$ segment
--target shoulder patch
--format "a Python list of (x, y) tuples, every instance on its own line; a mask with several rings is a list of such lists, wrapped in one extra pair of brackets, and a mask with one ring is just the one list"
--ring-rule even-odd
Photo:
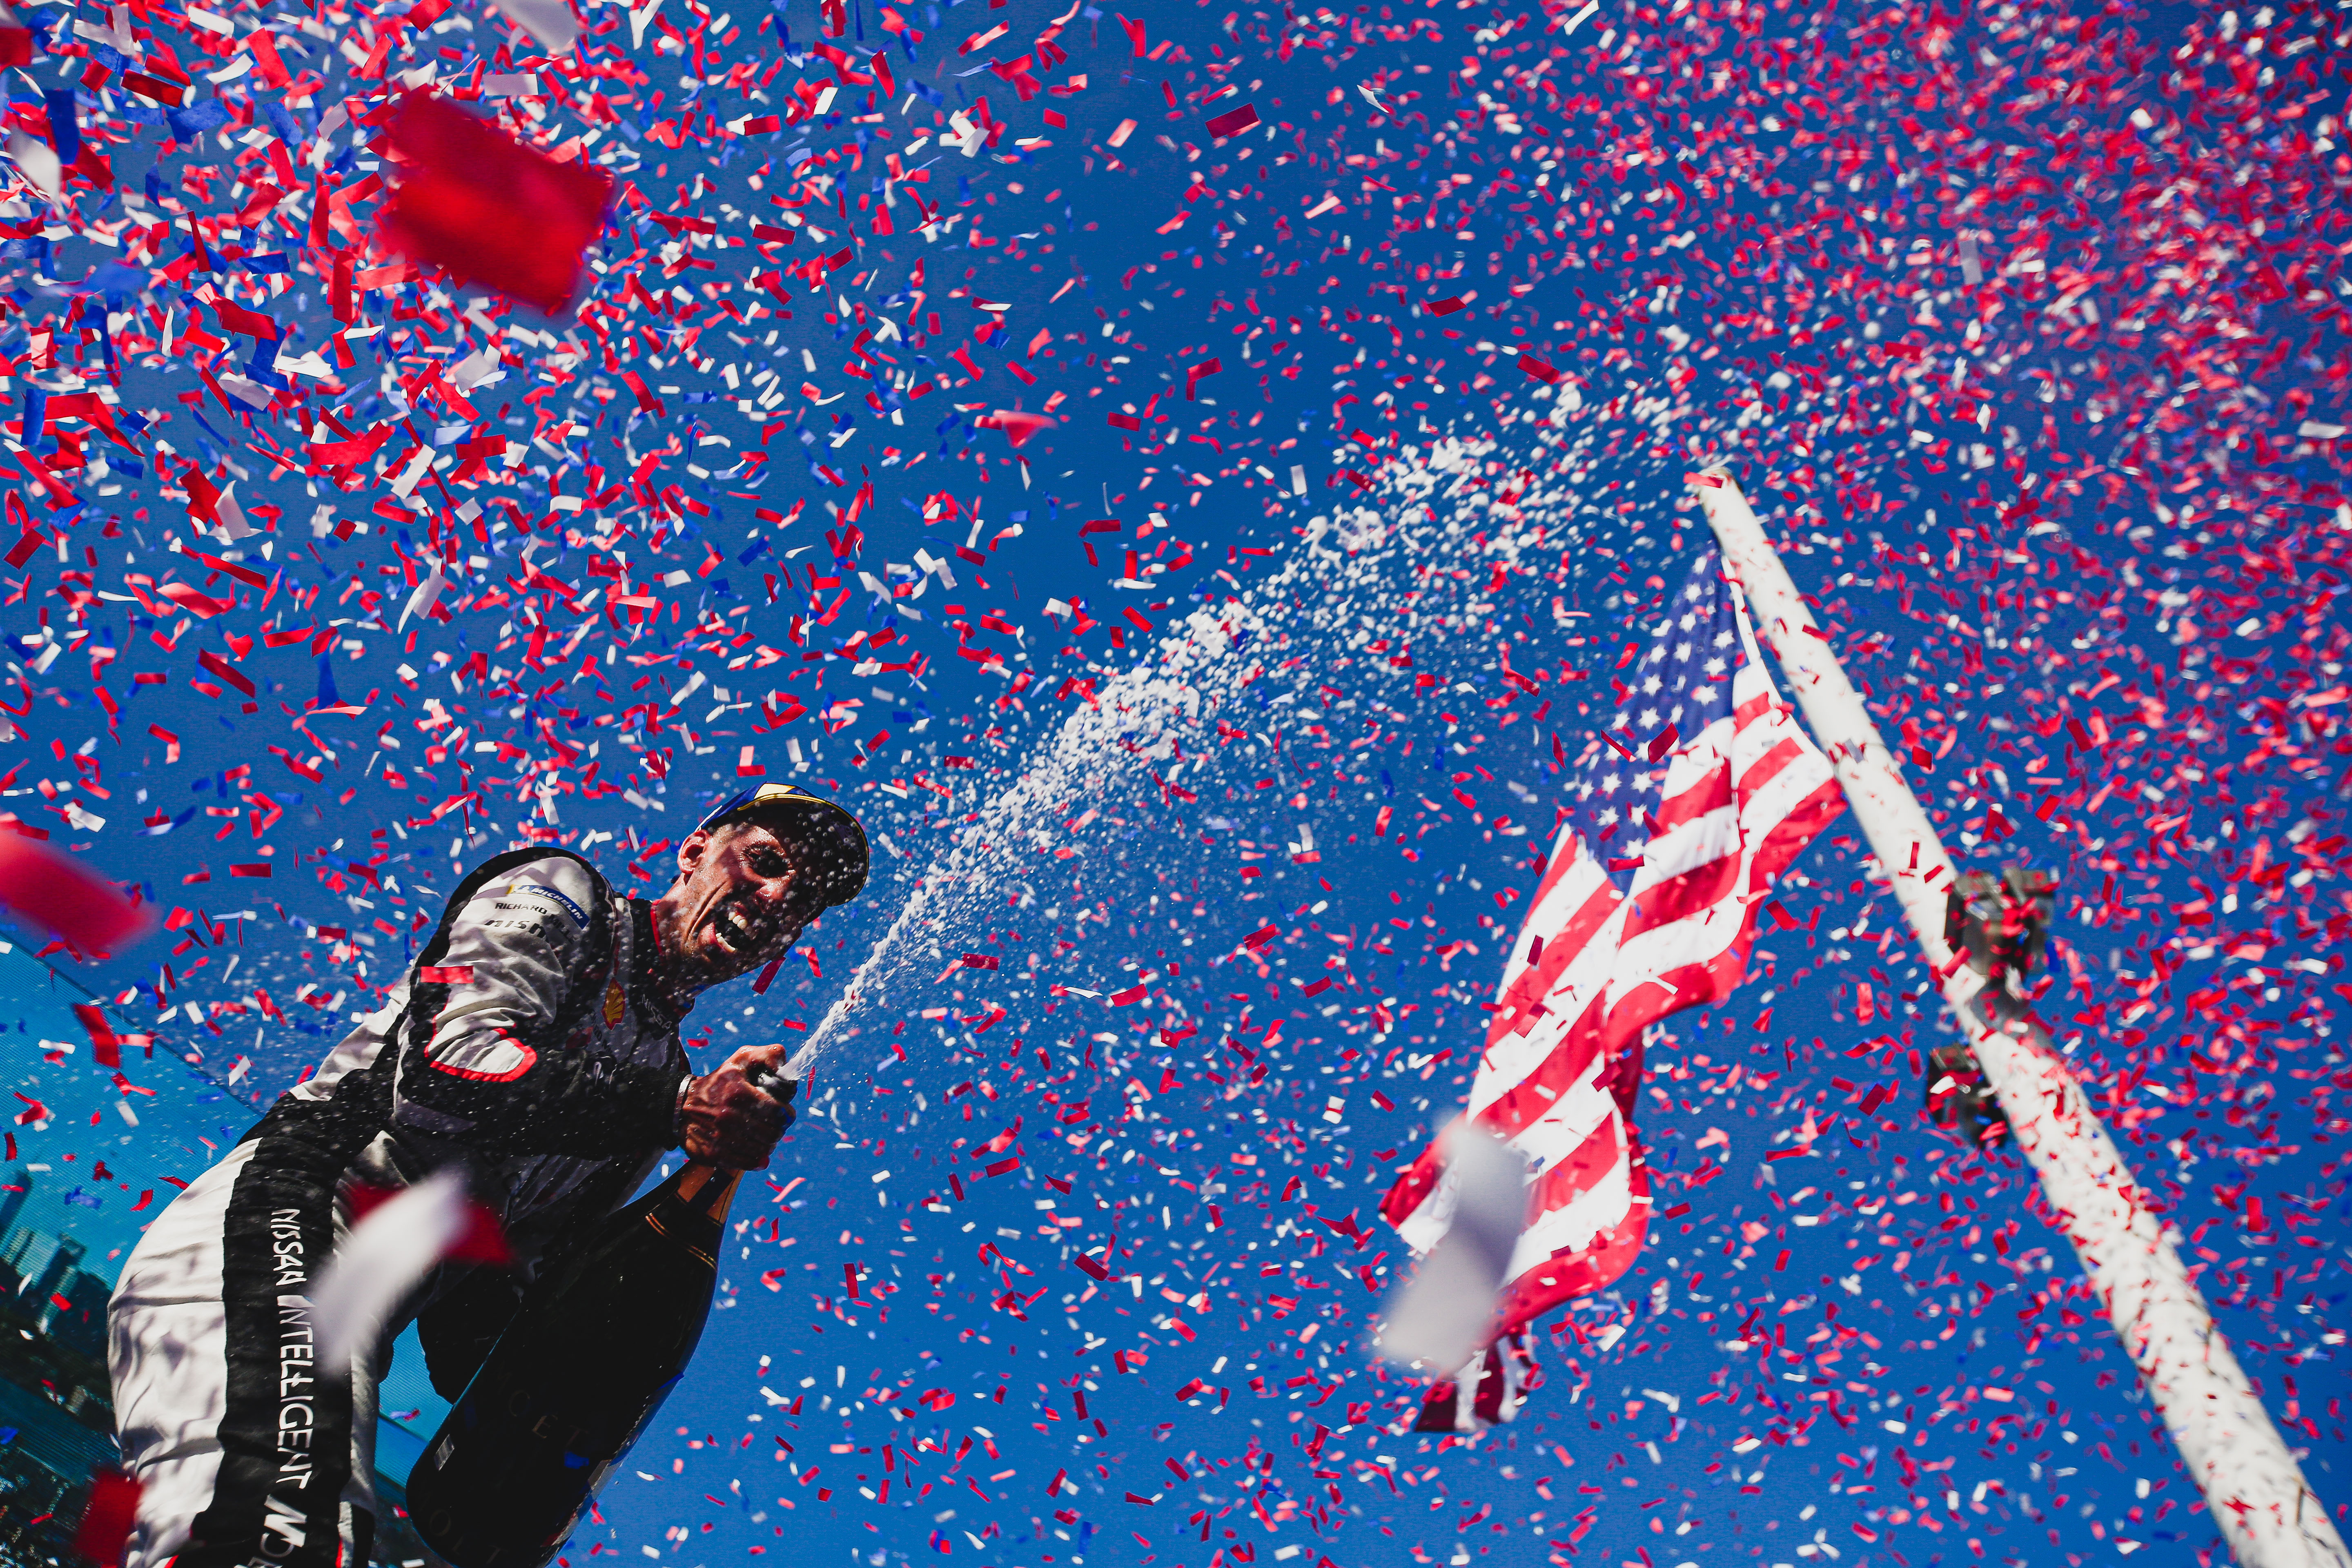
[(580, 905), (558, 889), (547, 884), (517, 880), (508, 888), (509, 896), (519, 897), (535, 894), (551, 900), (561, 907), (579, 929), (586, 930), (589, 917)]

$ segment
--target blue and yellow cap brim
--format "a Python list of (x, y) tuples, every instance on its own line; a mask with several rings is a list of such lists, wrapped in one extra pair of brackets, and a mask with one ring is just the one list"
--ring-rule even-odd
[(862, 825), (854, 814), (839, 803), (790, 783), (767, 782), (740, 792), (719, 804), (702, 820), (698, 830), (707, 832), (731, 822), (757, 819), (813, 853), (812, 868), (819, 875), (827, 908), (848, 902), (863, 889), (870, 871), (870, 847)]

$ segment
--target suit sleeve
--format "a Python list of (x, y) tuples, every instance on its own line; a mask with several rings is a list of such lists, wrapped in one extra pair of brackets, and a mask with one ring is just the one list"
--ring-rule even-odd
[(552, 858), (521, 866), (477, 892), (453, 920), (445, 952), (414, 978), (416, 995), (444, 998), (426, 1029), (411, 1023), (404, 1031), (394, 1089), (394, 1120), (425, 1132), (457, 1138), (488, 1152), (604, 1157), (676, 1143), (675, 1108), (683, 1073), (677, 1066), (637, 1063), (567, 1045), (558, 1032), (570, 986), (603, 983), (601, 954), (590, 952), (588, 911), (600, 895), (586, 869), (572, 860)]

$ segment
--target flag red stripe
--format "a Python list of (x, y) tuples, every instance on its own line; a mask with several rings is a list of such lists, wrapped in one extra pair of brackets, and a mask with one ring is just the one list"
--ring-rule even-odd
[(1827, 826), (1844, 811), (1847, 803), (1841, 787), (1832, 777), (1818, 786), (1787, 816), (1774, 826), (1757, 850), (1751, 885), (1757, 892), (1767, 890), (1778, 874), (1795, 859)]
[(1655, 884), (1635, 895), (1622, 932), (1625, 940), (1684, 923), (1688, 918), (1722, 901), (1735, 890), (1739, 879), (1741, 857), (1736, 854), (1723, 857)]
[(1730, 994), (1744, 976), (1747, 945), (1743, 941), (1735, 950), (1716, 953), (1704, 960), (1665, 970), (1654, 978), (1665, 984), (1640, 986), (1608, 1016), (1601, 1044), (1604, 1049), (1621, 1052), (1639, 1044), (1643, 1029), (1668, 1016), (1693, 1007), (1711, 1005)]
[(1658, 835), (1733, 805), (1732, 767), (1728, 758), (1723, 758), (1689, 787), (1663, 802), (1654, 814), (1653, 834)]

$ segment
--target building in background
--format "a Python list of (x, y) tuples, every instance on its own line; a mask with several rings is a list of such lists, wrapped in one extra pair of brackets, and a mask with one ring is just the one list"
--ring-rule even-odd
[(51, 1245), (38, 1274), (20, 1293), (20, 1300), (37, 1314), (46, 1311), (47, 1302), (64, 1298), (70, 1280), (79, 1272), (79, 1266), (87, 1252), (87, 1244), (75, 1237), (49, 1238)]
[(20, 1164), (9, 1175), (7, 1183), (0, 1188), (0, 1238), (4, 1238), (14, 1233), (19, 1217), (30, 1195), (34, 1180), (34, 1173)]
[(105, 1358), (107, 1333), (107, 1308), (112, 1288), (102, 1277), (86, 1270), (75, 1269), (66, 1289), (47, 1300), (37, 1328), (75, 1352), (102, 1363)]
[(104, 1320), (110, 1283), (82, 1268), (89, 1244), (78, 1237), (55, 1236), (23, 1223), (39, 1173), (18, 1164), (0, 1186), (0, 1562), (30, 1562), (66, 1555), (91, 1473), (117, 1462), (110, 1391), (104, 1365)]
[[(119, 1461), (105, 1356), (110, 1279), (83, 1267), (89, 1243), (22, 1224), (39, 1173), (19, 1164), (0, 1184), (0, 1568), (73, 1561), (69, 1549), (92, 1474)], [(396, 1509), (404, 1502), (404, 1488), (381, 1473), (376, 1481), (383, 1515), (377, 1524), (373, 1558), (386, 1568), (421, 1568), (426, 1551)]]

